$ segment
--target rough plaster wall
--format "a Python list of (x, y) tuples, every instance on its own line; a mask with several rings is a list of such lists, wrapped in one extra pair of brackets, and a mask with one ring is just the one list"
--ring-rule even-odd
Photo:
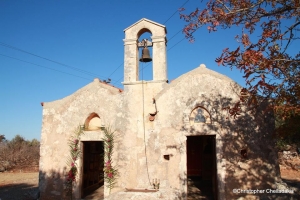
[[(125, 85), (124, 96), (123, 103), (124, 119), (119, 119), (122, 120), (122, 135), (120, 139), (119, 149), (116, 151), (119, 158), (118, 162), (118, 166), (121, 175), (118, 181), (118, 186), (115, 190), (133, 187), (149, 187), (149, 182), (148, 175), (146, 167), (146, 162), (144, 140), (144, 121), (145, 123), (145, 130), (147, 130), (147, 120), (149, 113), (155, 112), (152, 98), (162, 89), (162, 83), (146, 83), (142, 84), (140, 82), (130, 85)], [(145, 140), (147, 145), (150, 136), (145, 131)], [(145, 105), (143, 107), (143, 101)]]
[[(237, 188), (271, 188), (279, 176), (278, 166), (276, 160), (276, 156), (272, 142), (272, 136), (274, 125), (271, 115), (262, 119), (261, 114), (251, 115), (247, 114), (243, 115), (236, 120), (230, 119), (226, 119), (227, 114), (222, 108), (233, 104), (239, 99), (237, 95), (240, 89), (233, 81), (202, 66), (180, 77), (173, 82), (157, 96), (157, 105), (159, 113), (155, 121), (157, 132), (163, 127), (171, 127), (177, 131), (170, 132), (169, 135), (174, 135), (174, 138), (179, 138), (185, 135), (195, 135), (210, 134), (215, 131), (213, 126), (199, 127), (190, 127), (183, 121), (185, 113), (183, 111), (187, 110), (191, 111), (195, 106), (202, 106), (212, 113), (212, 117), (213, 125), (218, 125), (217, 135), (218, 133), (223, 143), (222, 152), (219, 156), (219, 165), (223, 165), (227, 167), (216, 167), (220, 170), (226, 170), (226, 172), (218, 172), (219, 178), (226, 173), (225, 198), (230, 199), (238, 197), (232, 193), (232, 189)], [(184, 175), (181, 170), (185, 168), (186, 162), (185, 153), (178, 157), (175, 163), (180, 163), (177, 173), (175, 172), (168, 178), (173, 180)], [(240, 150), (245, 147), (248, 147), (249, 159), (245, 160), (241, 159)], [(174, 146), (181, 146), (185, 152), (185, 143), (178, 139)], [(181, 130), (183, 134), (176, 134)], [(167, 142), (160, 145), (167, 146)], [(174, 187), (180, 187), (180, 185), (174, 185)], [(219, 182), (219, 185), (223, 184)]]
[[(69, 152), (67, 143), (74, 130), (79, 124), (83, 124), (86, 118), (93, 112), (97, 113), (105, 125), (111, 125), (116, 131), (116, 144), (113, 159), (120, 174), (117, 185), (109, 199), (120, 199), (126, 197), (133, 199), (177, 199), (185, 198), (187, 192), (186, 159), (186, 140), (189, 135), (216, 135), (216, 148), (218, 185), (219, 199), (254, 198), (254, 196), (242, 194), (238, 196), (232, 193), (232, 189), (261, 189), (271, 188), (279, 175), (279, 170), (271, 138), (273, 131), (272, 114), (265, 118), (258, 112), (252, 115), (245, 113), (236, 120), (229, 118), (223, 108), (234, 104), (239, 98), (240, 86), (227, 77), (210, 70), (203, 65), (178, 78), (168, 85), (165, 82), (167, 78), (165, 35), (166, 31), (165, 26), (146, 19), (142, 19), (125, 30), (124, 85), (124, 91), (121, 95), (116, 88), (100, 83), (98, 79), (64, 99), (44, 104), (41, 144), (40, 173), (40, 179), (39, 186), (41, 194), (41, 199), (57, 199), (63, 197), (63, 182), (66, 169), (66, 162)], [(153, 81), (144, 82), (138, 80), (138, 53), (136, 41), (146, 28), (152, 33), (153, 51)], [(200, 124), (190, 125), (189, 118), (192, 110), (199, 106), (205, 108), (211, 115), (212, 124)], [(151, 188), (150, 182), (155, 178), (160, 179), (161, 192), (153, 195), (127, 194), (120, 192), (127, 188)], [(103, 135), (101, 131), (87, 132), (81, 139), (85, 141), (100, 140)], [(249, 159), (242, 159), (240, 153), (244, 147), (248, 150)], [(149, 115), (156, 112), (155, 121), (149, 121)], [(80, 194), (80, 182), (75, 192), (78, 199)], [(171, 160), (165, 160), (163, 155), (169, 155)], [(152, 104), (155, 97), (156, 104)]]
[(79, 90), (72, 95), (60, 100), (49, 103), (44, 103), (40, 155), (40, 169), (39, 186), (42, 199), (54, 199), (63, 196), (63, 182), (66, 171), (66, 162), (69, 155), (68, 140), (78, 125), (83, 125), (86, 119), (91, 113), (96, 112), (105, 123), (117, 126), (115, 119), (121, 104), (121, 95), (117, 89), (99, 82), (96, 78), (93, 82)]
[[(250, 188), (261, 187), (271, 187), (278, 174), (278, 168), (275, 161), (276, 157), (271, 144), (266, 144), (272, 132), (273, 124), (267, 121), (271, 118), (262, 118), (259, 114), (242, 116), (240, 120), (226, 119), (227, 115), (222, 108), (233, 104), (238, 98), (239, 86), (227, 77), (212, 71), (202, 66), (178, 78), (168, 85), (154, 82), (140, 83), (125, 85), (125, 91), (120, 95), (116, 89), (109, 89), (98, 83), (94, 82), (68, 97), (62, 100), (45, 104), (44, 110), (41, 152), (40, 175), (40, 189), (42, 194), (50, 194), (54, 197), (59, 196), (62, 192), (60, 180), (68, 151), (66, 142), (72, 132), (71, 128), (83, 123), (91, 112), (97, 113), (117, 129), (117, 143), (114, 159), (120, 173), (117, 186), (111, 193), (122, 191), (126, 188), (150, 188), (149, 182), (156, 178), (160, 179), (162, 190), (172, 190), (176, 197), (186, 197), (186, 136), (191, 135), (213, 134), (217, 135), (217, 161), (219, 193), (222, 199), (230, 199), (238, 197), (232, 193), (232, 189), (246, 187)], [(211, 114), (212, 124), (189, 126), (189, 115), (196, 106), (204, 106)], [(249, 160), (241, 160), (240, 149), (246, 145), (249, 150)], [(151, 98), (155, 98), (158, 112), (153, 122), (149, 121), (149, 113), (155, 113), (155, 105)], [(170, 160), (165, 160), (162, 155), (170, 155)]]
[(138, 81), (138, 76), (139, 70), (138, 72), (139, 66), (139, 64), (137, 59), (138, 57), (138, 51), (136, 43), (136, 40), (132, 40), (134, 41), (125, 41), (124, 52), (125, 52), (124, 59), (124, 82)]
[[(246, 120), (238, 120), (235, 127), (232, 127), (235, 133), (226, 137), (226, 141), (236, 141), (233, 143), (229, 143), (224, 150), (227, 156), (227, 162), (226, 195), (228, 199), (242, 196), (245, 198), (251, 198), (256, 199), (265, 197), (271, 194), (250, 195), (242, 194), (238, 195), (232, 193), (232, 189), (238, 188), (245, 189), (276, 189), (275, 182), (278, 182), (280, 178), (279, 166), (277, 160), (277, 155), (274, 147), (275, 145), (273, 140), (274, 120), (272, 113), (268, 113), (265, 117), (260, 110), (264, 109), (263, 107), (258, 109), (257, 113), (256, 113), (249, 118), (245, 117)], [(240, 155), (240, 150), (245, 147), (248, 149), (248, 159), (242, 159)]]
[[(118, 181), (118, 187), (115, 191), (121, 190), (125, 187), (129, 188), (134, 187), (140, 187), (147, 188), (150, 186), (149, 179), (151, 174), (151, 178), (155, 178), (152, 176), (156, 169), (152, 168), (147, 168), (149, 161), (147, 160), (148, 156), (151, 157), (158, 147), (148, 143), (154, 138), (157, 138), (157, 133), (151, 130), (153, 125), (148, 123), (148, 117), (149, 113), (154, 113), (155, 109), (152, 98), (159, 92), (166, 83), (164, 82), (147, 82), (139, 81), (136, 77), (139, 64), (138, 59), (139, 55), (136, 49), (136, 41), (142, 33), (141, 30), (143, 31), (147, 30), (151, 32), (153, 45), (153, 58), (154, 80), (166, 81), (166, 65), (165, 42), (165, 37), (166, 31), (164, 26), (146, 19), (143, 19), (124, 30), (125, 34), (124, 75), (124, 94), (123, 105), (124, 119), (120, 119), (122, 123), (123, 132), (118, 149), (118, 165), (120, 173), (120, 177)], [(148, 135), (147, 130), (152, 133)], [(147, 147), (145, 150), (145, 143)], [(156, 158), (155, 163), (158, 162)]]
[(166, 47), (166, 42), (165, 34), (158, 36), (152, 36), (153, 48), (153, 80), (167, 80), (167, 70)]
[[(220, 101), (215, 102), (216, 97), (225, 96), (224, 101), (230, 99), (235, 91), (231, 88), (236, 87), (232, 81), (225, 77), (211, 72), (215, 76), (206, 73), (204, 68), (201, 70), (197, 69), (190, 73), (182, 76), (173, 82), (161, 91), (162, 87), (155, 87), (155, 82), (144, 84), (134, 84), (125, 87), (124, 102), (126, 110), (126, 118), (128, 119), (124, 125), (124, 138), (118, 152), (120, 159), (118, 163), (120, 167), (121, 176), (118, 182), (120, 189), (126, 187), (128, 188), (133, 187), (150, 188), (149, 182), (156, 178), (160, 179), (162, 188), (171, 188), (182, 191), (186, 190), (186, 178), (184, 173), (186, 167), (185, 136), (190, 134), (184, 128), (184, 111), (195, 102), (197, 102), (211, 111), (214, 108), (218, 109), (221, 105)], [(152, 100), (154, 96), (156, 100), (158, 112), (154, 122), (149, 122), (149, 114), (156, 110)], [(170, 155), (171, 157), (169, 161), (164, 160), (163, 155)], [(214, 119), (220, 118), (220, 114), (213, 114)], [(210, 128), (205, 129), (207, 133), (212, 132)], [(208, 84), (213, 81), (216, 84)], [(143, 123), (145, 123), (145, 134), (143, 124)], [(211, 99), (214, 99), (212, 106)], [(147, 157), (145, 155), (145, 145)], [(204, 94), (208, 93), (208, 97)], [(223, 90), (218, 89), (223, 87)], [(220, 77), (219, 79), (214, 76)]]
[[(240, 87), (234, 82), (225, 76), (221, 75), (202, 66), (178, 78), (164, 88), (156, 87), (154, 82), (145, 84), (136, 84), (125, 86), (124, 102), (125, 116), (123, 127), (124, 132), (118, 152), (119, 159), (118, 164), (121, 174), (118, 183), (119, 187), (114, 192), (127, 188), (150, 188), (149, 182), (156, 178), (160, 179), (162, 189), (167, 189), (177, 191), (177, 197), (185, 197), (186, 189), (186, 136), (193, 135), (213, 134), (217, 135), (217, 160), (219, 195), (225, 198), (230, 199), (237, 197), (231, 190), (240, 187), (245, 181), (245, 187), (270, 187), (278, 175), (273, 150), (271, 144), (267, 146), (268, 152), (256, 146), (263, 146), (261, 137), (268, 138), (272, 132), (272, 125), (266, 118), (263, 122), (259, 119), (255, 121), (259, 116), (245, 115), (238, 120), (226, 119), (227, 113), (222, 108), (233, 104), (239, 99), (238, 94)], [(189, 126), (189, 115), (196, 106), (204, 106), (211, 114), (212, 124)], [(241, 160), (240, 151), (245, 145), (249, 148), (250, 160)], [(156, 110), (151, 98), (155, 97), (158, 112), (153, 122), (149, 121), (149, 114)], [(162, 155), (170, 155), (170, 161), (164, 159)], [(145, 137), (144, 132), (143, 123), (145, 123)], [(145, 143), (147, 156), (145, 156)], [(264, 133), (263, 137), (260, 133)]]
[[(209, 134), (216, 134), (216, 130), (211, 130), (214, 128), (210, 126), (203, 127), (199, 127), (200, 132), (188, 130), (185, 124), (184, 115), (188, 115), (187, 123), (189, 123), (189, 116), (192, 110), (193, 109), (198, 106), (204, 106), (212, 115), (214, 109), (221, 113), (215, 113), (212, 117), (214, 122), (224, 114), (219, 108), (222, 102), (232, 98), (234, 90), (235, 84), (226, 77), (207, 71), (204, 67), (193, 70), (189, 73), (184, 75), (173, 81), (156, 97), (158, 110), (159, 112), (155, 122), (158, 132), (162, 129), (169, 127), (174, 131), (168, 131), (168, 133), (161, 131), (161, 135), (167, 139), (160, 145), (167, 155), (168, 154), (173, 155), (169, 161), (172, 171), (167, 178), (170, 183), (170, 187), (179, 189), (183, 192), (186, 191), (186, 135)], [(224, 98), (219, 98), (222, 94)], [(187, 107), (189, 108), (186, 114)]]

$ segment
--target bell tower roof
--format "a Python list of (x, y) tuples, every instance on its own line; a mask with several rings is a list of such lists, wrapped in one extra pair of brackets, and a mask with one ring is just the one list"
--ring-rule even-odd
[[(152, 60), (152, 66), (153, 80), (151, 80), (151, 83), (158, 82), (162, 84), (166, 83), (167, 79), (167, 69), (166, 46), (167, 41), (166, 38), (166, 27), (160, 24), (144, 18), (138, 21), (124, 30), (125, 35), (124, 42), (124, 80), (123, 84), (125, 85), (140, 84), (141, 82), (139, 75), (140, 68), (139, 67), (139, 62), (148, 62)], [(141, 45), (142, 41), (139, 41), (140, 37), (145, 33), (151, 33), (151, 39), (149, 42), (147, 39), (143, 40), (145, 45)], [(139, 48), (145, 48), (141, 51), (143, 56), (144, 50), (147, 58), (149, 58), (149, 61), (145, 61), (145, 59), (139, 59)], [(152, 48), (152, 52), (153, 56), (151, 60), (150, 51), (147, 52), (147, 46)]]
[(159, 26), (165, 29), (165, 33), (167, 33), (166, 27), (163, 25), (158, 23), (145, 18), (143, 18), (141, 19), (128, 27), (124, 29), (124, 33), (125, 32), (129, 29), (139, 24), (139, 23), (146, 22), (150, 23), (154, 25)]

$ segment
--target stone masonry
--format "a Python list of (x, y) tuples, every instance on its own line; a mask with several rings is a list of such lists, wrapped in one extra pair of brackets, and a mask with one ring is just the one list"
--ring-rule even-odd
[[(116, 88), (96, 78), (93, 82), (80, 89), (71, 95), (60, 100), (44, 103), (41, 139), (40, 175), (39, 180), (40, 199), (60, 199), (64, 198), (63, 184), (67, 168), (66, 162), (69, 152), (67, 142), (74, 130), (79, 125), (91, 126), (90, 130), (86, 130), (80, 141), (103, 141), (103, 132), (98, 126), (112, 126), (116, 131), (116, 144), (113, 160), (120, 173), (116, 186), (109, 196), (107, 188), (103, 189), (106, 199), (186, 199), (188, 194), (187, 175), (187, 137), (191, 136), (208, 135), (215, 137), (214, 198), (219, 199), (258, 199), (271, 196), (267, 194), (234, 194), (232, 189), (261, 189), (276, 188), (276, 182), (280, 179), (276, 153), (273, 148), (272, 136), (274, 129), (274, 121), (271, 113), (267, 116), (258, 111), (252, 114), (246, 112), (236, 119), (228, 118), (228, 114), (224, 107), (233, 105), (239, 98), (240, 86), (229, 78), (207, 68), (204, 64), (170, 82), (167, 78), (166, 37), (166, 27), (162, 25), (147, 19), (142, 19), (124, 30), (125, 34), (124, 45), (124, 90)], [(153, 80), (147, 81), (139, 80), (139, 49), (137, 45), (141, 35), (146, 32), (151, 33), (153, 56)], [(160, 191), (155, 193), (126, 193), (124, 188), (143, 188), (152, 189), (150, 182), (155, 178), (160, 179)], [(81, 179), (83, 171), (79, 170), (79, 179), (76, 183), (74, 194), (76, 199), (81, 199)], [(205, 122), (194, 121), (200, 111), (204, 114)], [(80, 159), (77, 164), (82, 170), (82, 163)], [(95, 116), (97, 120), (92, 121)], [(243, 155), (246, 151), (247, 157)]]

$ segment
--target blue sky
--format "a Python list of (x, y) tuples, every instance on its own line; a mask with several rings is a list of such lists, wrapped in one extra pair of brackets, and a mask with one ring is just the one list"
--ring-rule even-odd
[[(150, 1), (142, 0), (72, 0), (67, 1), (43, 0), (0, 0), (0, 89), (1, 93), (0, 106), (0, 134), (4, 134), (10, 141), (17, 133), (30, 140), (34, 138), (40, 140), (42, 117), (42, 109), (41, 102), (48, 102), (64, 98), (89, 83), (96, 77), (103, 79), (111, 78), (114, 85), (121, 88), (123, 79), (124, 34), (123, 30), (142, 18), (146, 18), (165, 25), (167, 29), (168, 47), (167, 55), (168, 63), (168, 79), (172, 80), (204, 63), (209, 68), (228, 76), (243, 86), (242, 76), (239, 72), (223, 67), (218, 67), (214, 61), (225, 47), (234, 47), (238, 45), (235, 41), (236, 29), (214, 33), (208, 33), (207, 28), (199, 29), (195, 35), (197, 40), (193, 43), (189, 43), (179, 31), (183, 28), (185, 23), (179, 17), (179, 13), (174, 14), (187, 0), (154, 0)], [(189, 11), (201, 6), (200, 0), (189, 0), (184, 7)], [(151, 64), (143, 70), (144, 80), (150, 80), (152, 76)], [(149, 37), (149, 35), (142, 35), (142, 38)]]

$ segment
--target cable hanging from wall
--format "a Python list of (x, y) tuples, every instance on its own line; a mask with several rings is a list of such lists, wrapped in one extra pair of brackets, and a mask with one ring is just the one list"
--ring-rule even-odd
[[(144, 143), (145, 157), (146, 163), (146, 167), (148, 179), (148, 180), (151, 187), (150, 175), (149, 177), (148, 161), (147, 154), (146, 137), (145, 118), (145, 99), (144, 88), (143, 71), (143, 67), (142, 68), (141, 75), (142, 95), (142, 111), (143, 109), (142, 115), (143, 127)], [(150, 56), (149, 49), (147, 48), (148, 44), (150, 47), (153, 44), (146, 39), (143, 39), (139, 44), (138, 42), (138, 47), (143, 47), (141, 57), (139, 60), (142, 64), (143, 66), (146, 61), (147, 62), (151, 62), (152, 60), (152, 58)]]

